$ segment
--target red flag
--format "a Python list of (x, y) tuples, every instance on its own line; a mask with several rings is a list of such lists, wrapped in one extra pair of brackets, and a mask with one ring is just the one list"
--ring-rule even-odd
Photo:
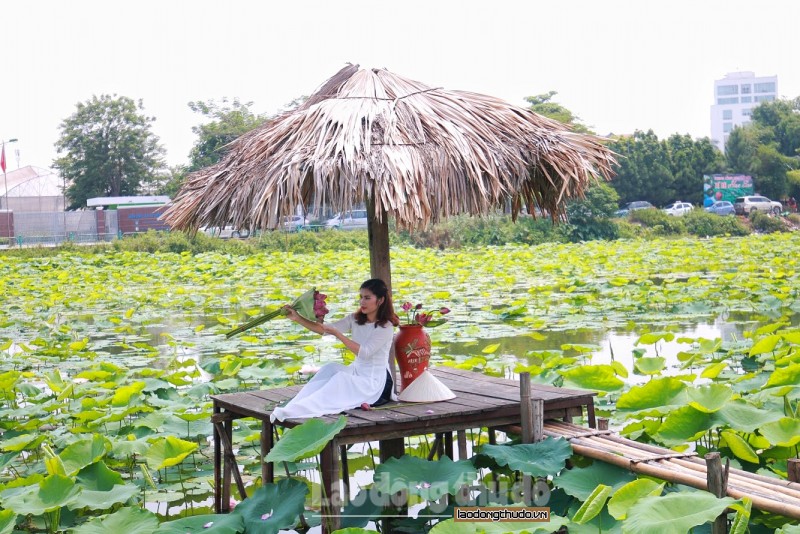
[(2, 145), (2, 153), (0, 156), (0, 167), (5, 174), (6, 171), (6, 166), (5, 151), (4, 142)]

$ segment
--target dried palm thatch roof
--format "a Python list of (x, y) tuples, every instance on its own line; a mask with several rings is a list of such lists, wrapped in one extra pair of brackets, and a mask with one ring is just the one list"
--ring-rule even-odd
[(282, 216), (293, 214), (298, 205), (318, 207), (326, 205), (343, 212), (371, 201), (377, 222), (392, 216), (400, 227), (419, 227), (457, 213), (484, 214), (510, 201), (514, 217), (525, 204), (556, 216), (562, 213), (566, 199), (580, 197), (589, 183), (598, 177), (610, 179), (613, 154), (593, 136), (571, 132), (565, 125), (492, 97), (474, 93), (433, 88), (382, 69), (362, 69), (350, 64), (333, 76), (298, 109), (285, 113), (229, 144), (229, 152), (220, 162), (191, 175), (163, 217), (173, 228), (193, 230), (200, 226), (229, 224), (248, 229), (275, 228)]

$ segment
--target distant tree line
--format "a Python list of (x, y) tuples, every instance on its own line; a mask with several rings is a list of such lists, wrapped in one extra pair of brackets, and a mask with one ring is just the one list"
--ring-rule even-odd
[[(610, 182), (622, 205), (635, 200), (646, 200), (657, 206), (663, 206), (673, 201), (680, 200), (702, 206), (703, 175), (720, 173), (747, 174), (753, 177), (756, 192), (775, 199), (791, 196), (800, 198), (800, 98), (763, 103), (753, 109), (752, 123), (731, 131), (724, 156), (708, 138), (693, 139), (688, 135), (674, 134), (665, 140), (659, 140), (652, 130), (635, 132), (631, 135), (613, 137), (607, 145), (619, 155), (615, 178)], [(556, 93), (552, 91), (546, 94), (526, 98), (533, 111), (568, 124), (576, 131), (585, 132), (591, 131), (575, 115), (551, 100)]]
[[(615, 178), (609, 183), (616, 195), (605, 189), (590, 195), (592, 210), (584, 204), (568, 208), (572, 219), (582, 221), (585, 228), (600, 221), (615, 201), (623, 204), (636, 200), (647, 200), (659, 207), (676, 200), (702, 204), (702, 175), (720, 173), (750, 174), (757, 191), (776, 200), (790, 195), (800, 199), (800, 102), (799, 98), (766, 102), (753, 109), (752, 123), (731, 131), (724, 156), (708, 138), (693, 139), (688, 135), (675, 134), (661, 141), (651, 130), (611, 138), (607, 145), (619, 155)], [(163, 160), (164, 150), (150, 128), (155, 118), (144, 116), (142, 103), (126, 97), (103, 95), (78, 104), (75, 113), (61, 123), (61, 133), (56, 145), (60, 155), (53, 164), (71, 185), (65, 191), (70, 209), (85, 207), (88, 197), (134, 195), (144, 192), (174, 196), (189, 173), (219, 162), (231, 141), (268, 121), (271, 117), (251, 111), (252, 104), (228, 99), (189, 102), (189, 107), (203, 117), (203, 122), (192, 129), (197, 138), (191, 150), (188, 165), (167, 168)], [(574, 113), (553, 100), (556, 91), (526, 98), (531, 110), (569, 125), (577, 132), (592, 132)], [(286, 106), (290, 109), (302, 103), (305, 97), (300, 97)]]

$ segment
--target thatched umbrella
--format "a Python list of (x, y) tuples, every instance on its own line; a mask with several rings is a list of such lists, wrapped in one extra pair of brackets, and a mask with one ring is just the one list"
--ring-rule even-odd
[(232, 224), (238, 228), (267, 229), (278, 227), (283, 216), (294, 214), (297, 206), (329, 207), (343, 213), (365, 203), (368, 211), (371, 274), (390, 282), (388, 218), (393, 217), (400, 228), (422, 227), (454, 214), (484, 214), (510, 203), (513, 218), (526, 206), (560, 217), (567, 199), (581, 197), (586, 187), (598, 177), (610, 179), (613, 154), (594, 136), (572, 132), (564, 125), (490, 96), (431, 87), (381, 69), (361, 69), (351, 64), (339, 71), (299, 108), (281, 115), (231, 143), (223, 160), (191, 175), (163, 217), (173, 228), (194, 231), (200, 226)]

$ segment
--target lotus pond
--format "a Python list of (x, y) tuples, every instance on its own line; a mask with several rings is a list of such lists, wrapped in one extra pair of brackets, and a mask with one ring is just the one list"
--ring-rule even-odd
[[(209, 510), (212, 485), (210, 394), (286, 385), (301, 380), (301, 366), (349, 357), (339, 344), (306, 332), (287, 320), (275, 320), (228, 341), (223, 333), (255, 315), (288, 302), (313, 286), (327, 294), (332, 318), (354, 310), (359, 284), (369, 276), (367, 251), (298, 254), (273, 252), (254, 255), (108, 252), (99, 254), (72, 251), (41, 258), (0, 257), (0, 533), (68, 530), (75, 532), (270, 532), (293, 525), (315, 489), (314, 456), (296, 454), (288, 466), (295, 477), (264, 488), (224, 521)], [(787, 477), (787, 459), (798, 457), (800, 376), (800, 277), (796, 255), (800, 239), (795, 233), (729, 238), (599, 242), (444, 251), (397, 248), (392, 249), (394, 299), (451, 308), (450, 323), (430, 331), (434, 344), (433, 364), (510, 377), (527, 370), (536, 382), (597, 390), (599, 413), (626, 437), (679, 450), (718, 450), (737, 467), (779, 478)], [(573, 469), (564, 469), (570, 447), (551, 439), (543, 445), (554, 465), (516, 465), (484, 445), (485, 435), (474, 434), (471, 445), (492, 460), (454, 462), (440, 475), (448, 494), (490, 472), (513, 483), (520, 472), (547, 478), (553, 497), (549, 505), (560, 517), (547, 524), (527, 524), (527, 532), (549, 532), (564, 524), (572, 532), (666, 532), (653, 526), (665, 518), (679, 533), (700, 526), (729, 506), (739, 528), (755, 532), (800, 532), (800, 527), (781, 517), (752, 510), (748, 502), (714, 498), (682, 486), (660, 484), (608, 466), (572, 459)], [(258, 423), (242, 419), (233, 431), (245, 480), (259, 488)], [(370, 450), (354, 451), (349, 468), (371, 483), (373, 470), (430, 471), (430, 464), (376, 467)], [(411, 531), (465, 532), (448, 521), (416, 520), (405, 525)], [(280, 494), (299, 507), (266, 516), (256, 505)], [(425, 462), (427, 441), (414, 439), (404, 462)], [(442, 496), (411, 489), (411, 498), (428, 507)]]

